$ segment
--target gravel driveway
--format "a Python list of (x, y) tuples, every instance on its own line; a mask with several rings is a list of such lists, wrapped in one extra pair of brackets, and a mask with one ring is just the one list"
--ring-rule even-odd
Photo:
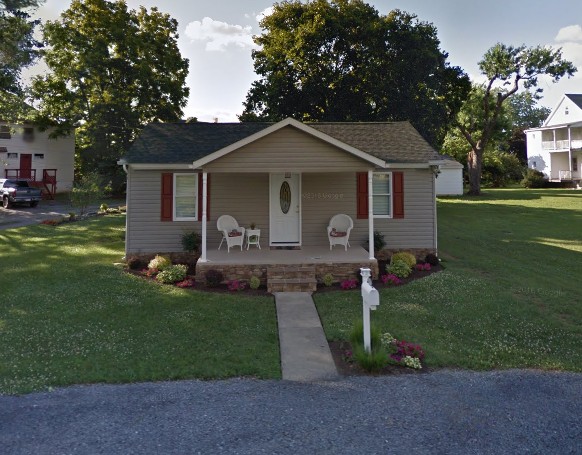
[[(37, 224), (46, 219), (58, 219), (64, 216), (68, 216), (69, 212), (74, 212), (78, 213), (78, 210), (73, 209), (69, 203), (65, 201), (45, 200), (41, 200), (37, 207), (32, 208), (24, 205), (19, 205), (13, 208), (9, 209), (0, 208), (0, 230), (20, 227), (32, 224)], [(105, 200), (112, 208), (120, 204), (126, 204), (121, 200), (115, 200), (113, 201)], [(90, 211), (95, 211), (99, 208), (100, 204), (94, 204), (87, 208)]]
[(141, 384), (78, 386), (18, 397), (0, 395), (0, 446), (3, 454), (294, 454), (582, 454), (582, 375), (531, 371), (475, 372), (442, 370), (428, 374), (375, 377), (356, 377), (323, 383), (305, 383), (243, 379), (220, 381), (185, 381)]

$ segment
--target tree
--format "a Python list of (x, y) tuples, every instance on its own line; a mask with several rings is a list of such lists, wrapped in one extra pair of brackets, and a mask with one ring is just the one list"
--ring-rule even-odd
[(28, 11), (39, 6), (44, 0), (0, 0), (0, 118), (9, 121), (21, 120), (27, 116), (29, 107), (25, 105), (21, 78), (22, 69), (28, 67), (36, 60), (40, 44), (33, 36), (35, 26), (39, 24), (39, 20), (31, 20)]
[(368, 121), (409, 120), (429, 142), (436, 146), (440, 145), (450, 121), (461, 105), (470, 87), (469, 78), (457, 67), (450, 67), (446, 61), (448, 55), (440, 50), (436, 29), (432, 24), (419, 21), (415, 15), (396, 10), (385, 16), (361, 0), (315, 0), (305, 3), (294, 0), (275, 4), (273, 13), (262, 20), (263, 34), (255, 38), (255, 43), (262, 48), (253, 52), (255, 72), (261, 77), (253, 83), (247, 95), (241, 121), (277, 121), (289, 116), (304, 121)]
[(181, 117), (189, 91), (185, 84), (188, 68), (188, 60), (181, 57), (177, 44), (177, 21), (153, 8), (149, 11), (142, 7), (138, 10), (129, 10), (124, 0), (112, 2), (104, 0), (74, 0), (58, 21), (48, 21), (44, 28), (44, 37), (48, 47), (42, 54), (51, 73), (33, 80), (33, 94), (39, 101), (39, 115), (37, 121), (44, 126), (55, 126), (53, 136), (68, 134), (76, 128), (77, 171), (82, 174), (93, 170), (111, 178), (114, 191), (119, 191), (125, 177), (116, 164), (145, 124), (155, 121), (175, 121)]
[(525, 130), (531, 128), (536, 128), (541, 126), (550, 113), (551, 109), (537, 105), (537, 100), (530, 92), (526, 91), (517, 93), (509, 99), (509, 108), (511, 119), (511, 134), (506, 149), (511, 153), (517, 156), (524, 166), (527, 162), (526, 137)]
[(563, 59), (560, 51), (544, 47), (508, 46), (498, 43), (486, 52), (479, 66), (481, 73), (487, 78), (487, 82), (479, 87), (474, 87), (457, 118), (455, 124), (471, 148), (467, 158), (470, 189), (469, 194), (479, 195), (481, 191), (481, 181), (483, 154), (490, 142), (500, 131), (503, 118), (502, 113), (508, 99), (517, 93), (520, 88), (527, 90), (535, 89), (531, 94), (536, 100), (541, 97), (542, 89), (538, 87), (538, 78), (543, 75), (550, 76), (555, 83), (565, 75), (572, 76), (576, 70), (572, 63)]
[(0, 91), (15, 95), (21, 93), (20, 75), (22, 69), (32, 64), (38, 55), (38, 48), (40, 44), (33, 38), (34, 28), (40, 22), (36, 20), (31, 20), (27, 10), (38, 7), (44, 0), (0, 0)]

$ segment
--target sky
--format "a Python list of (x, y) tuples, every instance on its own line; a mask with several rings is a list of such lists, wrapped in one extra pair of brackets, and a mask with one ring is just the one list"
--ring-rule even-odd
[[(490, 0), (486, 1), (466, 0), (368, 0), (383, 16), (396, 8), (417, 15), (419, 20), (432, 23), (437, 28), (442, 50), (449, 54), (449, 63), (464, 69), (474, 81), (480, 81), (478, 63), (486, 51), (498, 42), (508, 45), (547, 45), (562, 48), (563, 57), (573, 62), (579, 69), (579, 74), (554, 84), (548, 79), (541, 80), (540, 86), (545, 92), (540, 104), (550, 108), (554, 107), (564, 93), (582, 93), (582, 0)], [(189, 59), (190, 69), (187, 84), (190, 89), (190, 95), (183, 117), (196, 117), (201, 121), (236, 122), (251, 84), (257, 77), (253, 70), (251, 52), (255, 48), (251, 36), (261, 34), (259, 19), (272, 8), (273, 0), (126, 0), (130, 8), (157, 6), (159, 10), (169, 14), (179, 22), (179, 46), (182, 56)], [(34, 14), (43, 21), (56, 19), (70, 4), (70, 0), (47, 0)], [(31, 72), (43, 71), (40, 65)]]

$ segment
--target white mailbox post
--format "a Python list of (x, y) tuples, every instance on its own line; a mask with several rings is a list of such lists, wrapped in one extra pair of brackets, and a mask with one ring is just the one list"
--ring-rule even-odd
[(368, 268), (360, 268), (360, 272), (362, 277), (362, 282), (361, 291), (363, 302), (363, 319), (364, 347), (369, 354), (371, 351), (370, 315), (370, 310), (375, 310), (379, 304), (379, 293), (371, 284), (371, 270)]

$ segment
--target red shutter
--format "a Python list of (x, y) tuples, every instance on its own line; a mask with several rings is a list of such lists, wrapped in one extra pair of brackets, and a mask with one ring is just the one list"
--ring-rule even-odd
[(404, 193), (403, 172), (392, 172), (393, 180), (393, 218), (404, 218)]
[(173, 221), (173, 173), (162, 173), (161, 192), (161, 221)]
[[(203, 190), (203, 174), (199, 172), (198, 177), (198, 202), (199, 200), (198, 207), (198, 220), (202, 221), (202, 212)], [(207, 220), (211, 219), (210, 218), (210, 214), (209, 210), (210, 204), (210, 174), (207, 174)]]
[(368, 172), (360, 172), (356, 173), (357, 179), (357, 219), (368, 219)]

